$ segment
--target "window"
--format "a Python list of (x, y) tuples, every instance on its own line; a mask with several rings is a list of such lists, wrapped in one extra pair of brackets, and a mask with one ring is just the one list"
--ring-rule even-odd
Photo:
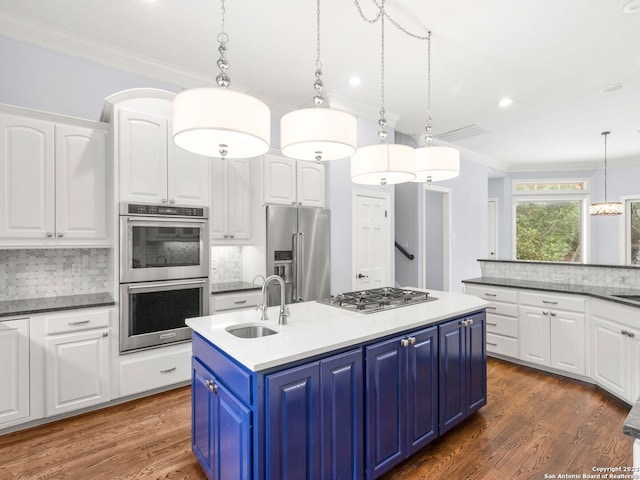
[(640, 265), (640, 196), (637, 197), (626, 198), (624, 207), (625, 225), (625, 263), (629, 265)]
[(518, 260), (526, 260), (581, 263), (586, 261), (585, 231), (586, 227), (587, 185), (586, 181), (517, 181), (513, 181), (514, 227), (514, 258)]

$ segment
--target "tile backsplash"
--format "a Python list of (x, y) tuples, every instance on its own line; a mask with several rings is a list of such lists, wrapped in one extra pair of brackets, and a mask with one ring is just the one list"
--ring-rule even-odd
[(242, 247), (238, 246), (214, 246), (211, 250), (211, 271), (210, 280), (214, 283), (222, 283), (242, 281), (243, 275)]
[(593, 286), (606, 286), (618, 288), (629, 288), (640, 289), (640, 268), (575, 264), (560, 264), (554, 263), (546, 264), (538, 262), (534, 263), (510, 261), (480, 261), (481, 272), (483, 277), (492, 277), (545, 282)]
[(110, 249), (90, 249), (44, 249), (0, 250), (0, 301), (105, 292), (107, 289)]

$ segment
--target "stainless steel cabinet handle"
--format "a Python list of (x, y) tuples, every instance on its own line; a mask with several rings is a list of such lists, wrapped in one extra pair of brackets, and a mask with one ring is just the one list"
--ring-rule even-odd
[(69, 327), (70, 326), (74, 326), (79, 325), (86, 324), (90, 323), (90, 320), (84, 320), (80, 321), (72, 321), (68, 322)]
[(485, 308), (488, 309), (495, 310), (498, 308), (495, 306), (486, 306)]
[(556, 301), (551, 301), (543, 300), (542, 303), (547, 304), (553, 305), (557, 305), (559, 303)]
[(177, 367), (173, 367), (168, 369), (162, 370), (160, 370), (161, 375), (162, 374), (165, 374), (173, 372), (177, 370)]
[(359, 273), (357, 277), (358, 279), (367, 278), (368, 278), (368, 275), (364, 275), (361, 273)]
[(495, 323), (486, 322), (486, 325), (493, 326), (497, 326), (497, 324)]
[(497, 295), (498, 294), (484, 293), (485, 296), (496, 297)]
[(495, 343), (486, 342), (487, 344), (488, 345), (493, 346), (497, 346), (497, 344)]
[(409, 344), (409, 340), (405, 338), (401, 340), (401, 346), (403, 347), (407, 347)]
[(235, 299), (234, 304), (243, 304), (247, 303), (247, 299), (243, 299), (245, 300), (236, 300)]

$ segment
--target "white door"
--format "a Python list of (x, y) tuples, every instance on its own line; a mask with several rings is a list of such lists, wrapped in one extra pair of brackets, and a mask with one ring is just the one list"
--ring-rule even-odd
[(389, 210), (389, 198), (387, 194), (380, 194), (380, 196), (370, 196), (363, 194), (355, 194), (353, 202), (353, 243), (354, 247), (353, 256), (353, 282), (354, 290), (359, 290), (391, 286), (390, 260), (391, 256), (389, 234), (390, 225)]
[(315, 162), (303, 161), (298, 160), (297, 163), (297, 199), (298, 205), (320, 207), (325, 208), (325, 168), (324, 164)]
[(55, 143), (56, 161), (55, 165), (56, 187), (56, 236), (71, 239), (105, 239), (107, 232), (107, 176), (106, 131), (68, 125), (55, 125)]
[(586, 373), (586, 356), (585, 349), (586, 335), (585, 322), (586, 324), (585, 314), (581, 313), (567, 312), (554, 310), (549, 312), (550, 318), (550, 342), (551, 346), (550, 355), (550, 366), (562, 370), (570, 372), (574, 374), (584, 376)]
[(626, 329), (620, 324), (609, 321), (593, 315), (593, 377), (597, 383), (609, 391), (622, 398), (628, 398), (629, 390), (629, 372), (631, 367), (629, 363), (629, 343), (626, 336), (620, 332)]
[(297, 194), (296, 190), (297, 182), (296, 178), (297, 174), (297, 165), (295, 160), (271, 155), (264, 155), (264, 197), (263, 199), (265, 204), (270, 204), (293, 205), (297, 204)]
[(228, 180), (227, 188), (228, 208), (228, 231), (230, 239), (241, 240), (245, 240), (251, 238), (251, 163), (257, 161), (250, 158), (248, 159), (228, 159), (228, 172), (227, 176)]
[(547, 312), (535, 307), (519, 306), (519, 313), (520, 339), (520, 351), (519, 358), (522, 360), (542, 365), (549, 366), (550, 362), (550, 330), (548, 313)]
[(54, 127), (52, 123), (7, 115), (0, 115), (0, 237), (5, 238), (44, 239), (54, 235)]
[(168, 185), (167, 189), (169, 203), (187, 206), (208, 206), (210, 202), (210, 169), (212, 158), (194, 154), (180, 148), (174, 144), (171, 136), (169, 136), (168, 143), (167, 177)]
[(118, 119), (119, 123), (118, 130), (119, 145), (120, 197), (121, 201), (155, 203), (168, 203), (167, 187), (168, 125), (167, 119), (137, 112), (121, 110)]
[(498, 243), (498, 200), (493, 198), (488, 200), (488, 254), (487, 259), (497, 259)]
[(46, 414), (49, 416), (71, 411), (109, 401), (109, 333), (107, 329), (100, 329), (53, 335), (47, 337), (45, 342), (46, 348)]
[(423, 288), (447, 291), (451, 289), (450, 281), (451, 261), (451, 189), (431, 185), (425, 186), (423, 194), (424, 214), (423, 222), (424, 226), (423, 235), (423, 251), (422, 284)]
[(29, 417), (29, 319), (19, 319), (4, 322), (0, 322), (0, 363), (1, 367), (0, 372), (0, 409), (0, 427)]

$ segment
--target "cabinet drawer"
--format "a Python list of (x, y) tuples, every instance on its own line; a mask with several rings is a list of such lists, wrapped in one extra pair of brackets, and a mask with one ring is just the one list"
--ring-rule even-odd
[(465, 293), (477, 296), (488, 301), (494, 301), (510, 303), (517, 303), (518, 299), (518, 291), (514, 289), (494, 287), (488, 287), (477, 285), (465, 284)]
[(508, 304), (497, 302), (491, 302), (486, 308), (487, 314), (494, 314), (515, 317), (517, 318), (518, 308), (517, 304)]
[(568, 295), (556, 295), (521, 292), (520, 295), (520, 303), (524, 305), (536, 306), (551, 309), (559, 309), (580, 312), (585, 312), (585, 301), (583, 297)]
[(486, 339), (486, 347), (488, 352), (494, 353), (511, 357), (518, 358), (518, 339), (506, 337), (487, 332)]
[(262, 297), (261, 290), (256, 290), (254, 291), (239, 293), (216, 294), (212, 295), (212, 311), (217, 312), (243, 308), (254, 307), (262, 302)]
[(184, 349), (167, 353), (161, 348), (145, 352), (130, 354), (123, 356), (120, 365), (120, 379), (121, 395), (126, 396), (163, 387), (190, 380), (191, 376), (191, 352), (187, 343)]
[(45, 334), (53, 334), (70, 332), (89, 329), (110, 327), (110, 311), (103, 309), (84, 309), (71, 312), (59, 313), (45, 316)]
[(507, 317), (492, 314), (490, 311), (487, 311), (486, 324), (486, 331), (491, 333), (503, 335), (516, 338), (518, 337), (518, 322), (517, 318)]
[(192, 340), (193, 355), (203, 364), (208, 366), (212, 370), (212, 374), (229, 389), (244, 403), (248, 405), (252, 404), (251, 373), (237, 364), (203, 339), (198, 334), (194, 333)]

